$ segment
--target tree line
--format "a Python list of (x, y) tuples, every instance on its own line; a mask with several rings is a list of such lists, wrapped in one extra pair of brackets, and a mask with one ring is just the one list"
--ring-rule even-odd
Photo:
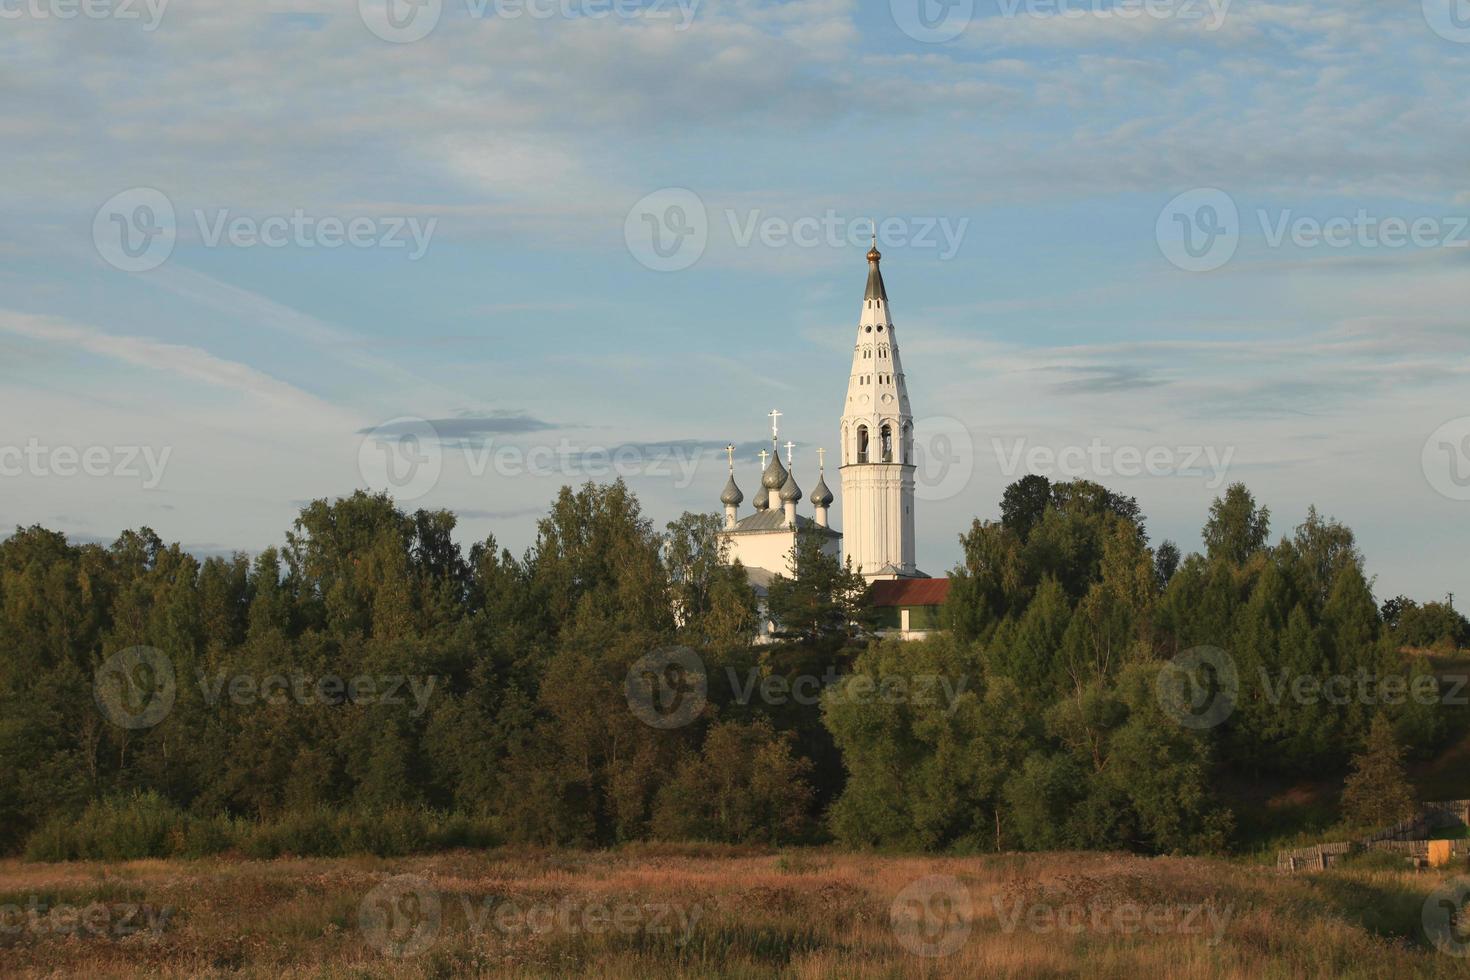
[[(999, 520), (977, 521), (964, 535), (941, 636), (913, 643), (873, 637), (866, 584), (805, 538), (768, 594), (780, 641), (751, 645), (761, 611), (743, 569), (724, 562), (715, 515), (687, 514), (658, 530), (623, 483), (562, 489), (519, 558), (489, 538), (463, 550), (449, 511), (402, 511), (388, 496), (360, 493), (303, 507), (280, 548), (201, 560), (143, 527), (107, 545), (73, 543), (44, 527), (18, 528), (0, 547), (0, 850), (46, 857), (127, 856), (143, 853), (398, 851), (494, 842), (594, 846), (655, 839), (966, 849), (1117, 847), (1153, 852), (1227, 849), (1235, 836), (1221, 778), (1264, 772), (1346, 772), (1346, 754), (1383, 714), (1401, 744), (1432, 747), (1445, 728), (1438, 704), (1305, 703), (1273, 696), (1273, 676), (1424, 673), (1399, 647), (1464, 642), (1464, 617), (1400, 599), (1378, 608), (1350, 530), (1315, 513), (1276, 544), (1269, 543), (1269, 514), (1238, 484), (1212, 506), (1199, 555), (1150, 544), (1136, 503), (1092, 483), (1025, 478), (1006, 490)], [(1239, 680), (1229, 717), (1207, 729), (1179, 723), (1159, 694), (1158, 677), (1171, 658), (1204, 645), (1228, 651)], [(701, 670), (698, 710), (679, 726), (652, 725), (629, 708), (630, 671), (654, 650), (691, 650)], [(121, 724), (105, 703), (102, 680), (128, 650), (167, 660), (168, 709), (145, 724)], [(157, 664), (129, 657), (121, 690), (152, 696)], [(821, 677), (817, 698), (769, 695)]]

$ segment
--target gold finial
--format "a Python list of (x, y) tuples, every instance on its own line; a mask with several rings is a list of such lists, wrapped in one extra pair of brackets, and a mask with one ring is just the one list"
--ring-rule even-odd
[(878, 262), (881, 258), (881, 254), (876, 247), (876, 224), (870, 219), (872, 246), (867, 254), (867, 260), (871, 263)]

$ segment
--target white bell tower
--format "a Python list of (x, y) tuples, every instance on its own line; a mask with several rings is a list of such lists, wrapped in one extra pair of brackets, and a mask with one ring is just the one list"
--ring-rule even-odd
[(874, 244), (867, 256), (869, 271), (842, 421), (840, 466), (844, 549), (854, 569), (870, 580), (924, 577), (916, 568), (914, 502), (913, 421), (880, 266), (881, 255)]

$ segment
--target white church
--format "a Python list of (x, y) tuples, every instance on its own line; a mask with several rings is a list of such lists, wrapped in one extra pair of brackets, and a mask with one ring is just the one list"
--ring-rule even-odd
[[(730, 474), (721, 497), (726, 521), (721, 534), (728, 560), (741, 562), (762, 599), (776, 574), (790, 575), (789, 558), (800, 532), (821, 534), (826, 553), (851, 562), (853, 569), (874, 584), (874, 600), (889, 630), (913, 639), (938, 627), (937, 610), (948, 590), (948, 579), (931, 579), (917, 568), (915, 550), (915, 476), (913, 420), (876, 242), (867, 254), (868, 276), (840, 429), (841, 533), (830, 526), (829, 515), (834, 497), (825, 480), (825, 450), (818, 449), (818, 481), (811, 493), (812, 517), (797, 513), (804, 496), (794, 473), (793, 443), (779, 444), (780, 411), (770, 412), (772, 448), (761, 452), (763, 471), (751, 515), (739, 516), (745, 498), (734, 477), (734, 447), (730, 445)], [(763, 623), (762, 639), (768, 639), (774, 624)], [(781, 448), (786, 449), (786, 465), (780, 458)]]

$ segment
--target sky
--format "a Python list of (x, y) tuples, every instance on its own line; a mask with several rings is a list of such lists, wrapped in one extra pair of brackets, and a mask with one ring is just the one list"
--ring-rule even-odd
[(465, 544), (488, 537), (520, 553), (560, 485), (625, 476), (655, 524), (718, 507), (729, 442), (749, 500), (775, 408), (804, 488), (816, 484), (816, 450), (836, 444), (872, 229), (876, 231), (918, 434), (918, 561), (932, 575), (952, 569), (971, 521), (996, 517), (1003, 487), (1026, 473), (1089, 477), (1140, 500), (1151, 536), (1195, 551), (1210, 502), (1238, 479), (1271, 511), (1274, 534), (1289, 533), (1312, 505), (1354, 528), (1379, 597), (1470, 595), (1470, 323), (1470, 5), (1460, 0), (801, 0), (0, 0), (0, 526), (44, 525), (93, 542), (145, 525), (203, 555), (277, 545), (306, 501), (390, 488), (405, 506), (454, 509)]

